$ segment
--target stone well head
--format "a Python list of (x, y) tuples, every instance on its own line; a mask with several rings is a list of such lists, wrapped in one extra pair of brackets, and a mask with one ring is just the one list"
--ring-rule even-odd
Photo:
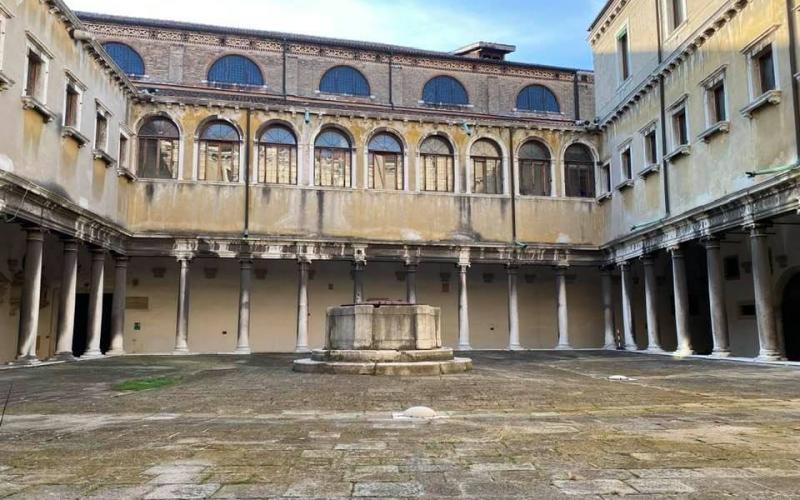
[(378, 301), (361, 304), (332, 307), (328, 309), (326, 327), (326, 348), (330, 350), (424, 350), (441, 348), (441, 313), (439, 308), (423, 305), (416, 305), (393, 302)]

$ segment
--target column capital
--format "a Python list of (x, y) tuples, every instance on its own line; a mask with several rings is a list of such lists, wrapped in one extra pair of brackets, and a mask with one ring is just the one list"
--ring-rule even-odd
[(27, 234), (27, 240), (32, 241), (43, 241), (44, 235), (44, 231), (42, 227), (38, 226), (28, 226), (24, 228)]
[(194, 258), (194, 255), (189, 253), (180, 253), (175, 256), (177, 262), (180, 263), (184, 263), (188, 264), (191, 263)]
[(471, 253), (469, 248), (460, 248), (458, 257), (457, 266), (461, 267), (463, 266), (470, 267), (471, 263)]
[(699, 239), (706, 249), (720, 248), (722, 237), (714, 234), (710, 234)]
[(114, 257), (115, 261), (116, 267), (127, 267), (131, 259), (127, 256), (122, 255), (118, 255)]
[(71, 253), (78, 251), (79, 240), (72, 238), (66, 238), (62, 240), (63, 248), (64, 252), (68, 252)]
[(681, 245), (679, 244), (675, 244), (670, 246), (665, 249), (671, 254), (673, 258), (682, 258), (683, 256), (683, 249)]
[(651, 266), (655, 265), (655, 256), (651, 253), (647, 253), (640, 256), (640, 259), (645, 266)]
[(105, 248), (97, 247), (93, 247), (90, 251), (92, 255), (92, 259), (95, 260), (104, 260), (108, 252)]
[(771, 225), (767, 223), (761, 222), (751, 222), (753, 223), (748, 223), (743, 226), (746, 231), (750, 232), (751, 237), (767, 237), (767, 231)]
[(312, 259), (309, 255), (305, 254), (300, 254), (297, 256), (297, 260), (298, 264), (303, 265), (309, 265), (312, 263)]
[(515, 262), (510, 262), (505, 264), (505, 267), (508, 274), (518, 274), (520, 267), (519, 263)]
[(622, 271), (626, 271), (630, 270), (631, 265), (631, 261), (623, 261), (617, 263), (617, 267)]

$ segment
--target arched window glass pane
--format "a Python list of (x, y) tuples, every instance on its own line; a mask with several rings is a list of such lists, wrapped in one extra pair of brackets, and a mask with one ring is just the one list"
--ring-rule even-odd
[(572, 144), (565, 153), (566, 195), (573, 197), (595, 198), (595, 185), (595, 171), (594, 159), (590, 150), (585, 146), (581, 144)]
[(179, 138), (179, 131), (176, 125), (169, 119), (157, 117), (149, 120), (140, 127), (139, 134), (140, 137), (153, 137), (177, 139)]
[(200, 138), (203, 140), (226, 141), (239, 141), (239, 135), (237, 130), (230, 124), (223, 122), (216, 121), (208, 125), (204, 128)]
[(437, 136), (433, 136), (428, 138), (420, 145), (420, 154), (445, 155), (452, 155), (452, 149), (448, 141), (441, 137)]
[(148, 179), (173, 179), (178, 177), (178, 168), (180, 136), (177, 126), (168, 119), (161, 117), (154, 117), (143, 124), (139, 130), (138, 145), (139, 149), (138, 154), (139, 161), (137, 171), (138, 177)]
[(495, 158), (499, 158), (501, 155), (495, 143), (489, 140), (482, 139), (474, 143), (472, 147), (471, 156), (486, 157)]
[(550, 89), (541, 85), (531, 85), (522, 90), (518, 96), (516, 106), (518, 110), (538, 112), (559, 113), (560, 109), (556, 96)]
[(520, 149), (519, 155), (520, 159), (548, 161), (550, 160), (550, 155), (546, 147), (537, 141), (529, 141), (523, 145)]
[(265, 130), (261, 137), (260, 142), (265, 143), (275, 144), (296, 145), (296, 139), (291, 130), (284, 126), (277, 125), (271, 126), (266, 130)]
[(351, 67), (345, 66), (338, 66), (327, 71), (323, 76), (320, 82), (320, 91), (326, 93), (368, 97), (370, 94), (370, 89), (369, 84), (365, 77), (357, 70)]
[(263, 86), (264, 82), (262, 74), (260, 70), (256, 64), (248, 58), (237, 55), (229, 55), (223, 57), (215, 62), (209, 71), (208, 78), (208, 82), (239, 85), (258, 86)]
[(380, 152), (402, 153), (402, 147), (400, 143), (393, 135), (386, 133), (380, 133), (373, 137), (369, 144), (369, 151)]
[(335, 130), (328, 130), (321, 133), (317, 138), (315, 142), (315, 147), (326, 148), (331, 148), (350, 149), (350, 143), (346, 136), (340, 132)]
[(145, 76), (145, 68), (143, 60), (139, 54), (132, 48), (125, 44), (117, 42), (107, 42), (102, 45), (106, 51), (120, 68), (127, 74), (131, 76)]
[(428, 81), (423, 90), (423, 102), (430, 104), (455, 105), (466, 105), (469, 103), (466, 91), (462, 84), (454, 78), (449, 76), (438, 76)]
[(552, 166), (549, 152), (545, 146), (537, 141), (529, 141), (520, 148), (519, 157), (520, 179), (520, 194), (527, 196), (550, 196), (552, 185)]

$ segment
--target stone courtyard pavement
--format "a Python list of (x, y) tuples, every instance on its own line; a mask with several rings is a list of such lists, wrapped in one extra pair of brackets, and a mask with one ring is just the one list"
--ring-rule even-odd
[[(404, 379), (296, 374), (290, 371), (292, 355), (161, 357), (127, 357), (0, 372), (0, 404), (12, 390), (0, 433), (0, 498), (406, 498), (638, 498), (800, 498), (800, 370), (795, 368), (598, 352), (551, 353), (474, 353), (476, 370), (468, 375)], [(165, 376), (178, 378), (176, 385), (138, 392), (115, 392), (114, 385), (129, 380)], [(421, 422), (393, 418), (393, 414), (415, 405), (431, 406), (445, 418)], [(627, 381), (608, 380), (616, 374), (634, 378)]]

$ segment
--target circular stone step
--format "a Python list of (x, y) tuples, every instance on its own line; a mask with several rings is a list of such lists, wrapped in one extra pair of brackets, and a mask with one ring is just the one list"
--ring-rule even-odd
[(293, 364), (293, 370), (302, 373), (330, 374), (369, 375), (394, 376), (433, 376), (464, 373), (472, 370), (472, 360), (467, 358), (455, 358), (448, 361), (396, 362), (391, 363), (377, 362), (351, 362), (319, 361), (312, 359), (306, 359), (296, 360)]
[(391, 350), (316, 350), (312, 352), (312, 360), (324, 362), (369, 363), (400, 363), (453, 361), (455, 352), (451, 349), (443, 348), (442, 349), (422, 350), (403, 350), (399, 351)]

